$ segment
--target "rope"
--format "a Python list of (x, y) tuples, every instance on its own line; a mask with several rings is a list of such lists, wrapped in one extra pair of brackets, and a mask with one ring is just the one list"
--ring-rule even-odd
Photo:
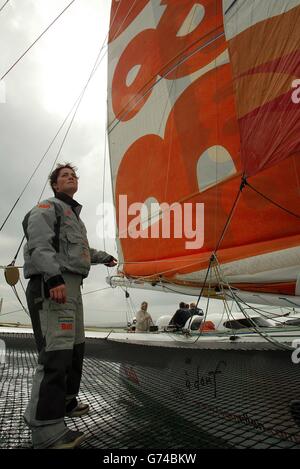
[(81, 295), (83, 296), (97, 292), (102, 291), (109, 289), (111, 289), (110, 285), (109, 287), (107, 287), (100, 289), (95, 290), (86, 292)]
[[(69, 112), (67, 116), (60, 127), (54, 138), (51, 142), (46, 152), (43, 156), (26, 185), (1, 226), (0, 231), (1, 231), (14, 209), (30, 182), (45, 157), (50, 149), (60, 131), (64, 125), (74, 108), (75, 106), (75, 110), (69, 125), (65, 134), (54, 162), (50, 171), (51, 172), (60, 154), (74, 120), (78, 109), (80, 105), (86, 90), (92, 78), (100, 64), (105, 55), (105, 54), (101, 57), (100, 57), (105, 45), (106, 38), (107, 39), (109, 32), (103, 42), (91, 72), (87, 81), (82, 91)], [(24, 235), (19, 246), (12, 262), (12, 266), (15, 263), (20, 250), (25, 239), (25, 235)], [(40, 201), (48, 181), (48, 177), (38, 200)], [(112, 23), (113, 24), (117, 14), (118, 9), (117, 9), (114, 17)], [(122, 23), (116, 33), (117, 34), (123, 23)], [(134, 2), (133, 7), (136, 2)], [(126, 18), (122, 21), (124, 22)], [(118, 7), (119, 9), (120, 3)], [(128, 17), (129, 11), (127, 15)]]
[(211, 256), (209, 263), (209, 265), (207, 269), (206, 274), (204, 281), (204, 282), (200, 291), (200, 293), (197, 300), (196, 307), (197, 308), (203, 293), (207, 280), (209, 273), (211, 269), (211, 267), (213, 260), (213, 256)]
[[(75, 107), (73, 115), (66, 131), (62, 141), (55, 159), (50, 170), (50, 174), (53, 169), (57, 160), (59, 157), (66, 140), (71, 128), (78, 110), (83, 98), (87, 88), (90, 82), (101, 62), (104, 56), (100, 57), (104, 46), (104, 42), (103, 42), (94, 64), (87, 81), (84, 87), (68, 115), (65, 119), (63, 123), (55, 137), (52, 141), (46, 153), (42, 158), (34, 173), (36, 172), (39, 166), (49, 150), (61, 129), (64, 124), (74, 108)], [(14, 262), (16, 261), (18, 254), (25, 239), (25, 235), (24, 235), (19, 246), (16, 254), (13, 261)], [(46, 186), (48, 182), (48, 178), (47, 178), (39, 198), (38, 201), (39, 202), (45, 190)], [(3, 227), (5, 223), (1, 226), (0, 232)], [(29, 181), (25, 187), (24, 191), (28, 185)], [(31, 180), (33, 176), (32, 174), (30, 181)], [(9, 215), (12, 213), (12, 209)], [(5, 221), (6, 223), (8, 216)], [(14, 206), (16, 205), (17, 201)]]
[(225, 15), (229, 12), (236, 3), (238, 0), (233, 0), (231, 4), (227, 9), (224, 14)]
[[(244, 304), (247, 308), (248, 309), (255, 312), (265, 319), (270, 319), (274, 321), (276, 323), (282, 325), (282, 322), (278, 320), (278, 315), (274, 316), (275, 315), (270, 316), (271, 313), (260, 308), (254, 307), (250, 305), (244, 300), (239, 296), (236, 290), (232, 289), (235, 293), (235, 296), (239, 299), (240, 303)], [(299, 319), (298, 318), (297, 316), (290, 316), (289, 314), (289, 318), (295, 319)], [(282, 314), (282, 316), (285, 316), (285, 314)]]
[[(119, 125), (120, 121), (126, 117), (128, 113), (130, 113), (133, 107), (137, 105), (154, 87), (158, 85), (158, 83), (180, 65), (197, 53), (203, 49), (209, 46), (214, 42), (224, 35), (224, 31), (213, 38), (203, 45), (199, 46), (197, 49), (186, 56), (182, 58), (174, 65), (157, 79), (155, 83), (148, 88), (143, 94), (142, 90), (148, 83), (136, 93), (126, 105), (127, 109), (123, 112), (122, 112), (113, 120), (109, 126), (108, 131), (108, 135)], [(131, 102), (133, 102), (133, 106), (128, 108)], [(198, 42), (204, 37), (198, 39), (194, 44)], [(140, 97), (136, 100), (137, 95)]]
[(9, 213), (8, 214), (0, 228), (0, 232), (2, 230), (9, 218), (11, 214), (21, 198), (31, 181), (45, 158), (53, 145), (57, 137), (64, 126), (64, 125), (71, 114), (77, 103), (81, 95), (80, 95), (75, 102), (67, 115), (58, 130), (47, 149), (36, 167), (33, 172), (28, 181), (24, 187)]
[[(46, 156), (71, 113), (75, 106), (75, 110), (69, 125), (63, 139), (50, 172), (51, 172), (60, 154), (69, 132), (88, 85), (90, 81), (105, 55), (105, 53), (101, 58), (101, 54), (104, 48), (109, 32), (108, 32), (98, 54), (92, 70), (86, 83), (82, 91), (69, 112), (49, 146), (30, 178), (26, 185), (1, 226), (0, 231), (1, 231), (6, 223), (18, 202), (25, 191), (37, 170)], [(3, 76), (0, 80), (0, 82), (24, 56), (38, 41), (46, 32), (71, 5), (76, 0), (72, 0), (68, 6), (57, 17), (24, 53)], [(25, 235), (24, 235), (11, 264), (14, 265), (25, 238)], [(22, 303), (14, 286), (13, 290), (24, 311), (29, 314)], [(137, 0), (133, 4), (116, 33), (117, 34)], [(46, 186), (48, 179), (48, 177), (41, 193), (39, 200), (40, 201)], [(118, 9), (120, 7), (121, 1), (119, 4), (112, 22), (112, 25), (117, 15)], [(102, 291), (100, 290), (95, 290), (84, 294), (94, 293), (96, 291)], [(24, 291), (23, 284), (22, 286)]]
[(233, 204), (222, 232), (220, 236), (219, 240), (213, 254), (216, 254), (226, 233), (228, 227), (230, 223), (234, 212), (240, 197), (242, 191), (245, 186), (245, 179), (243, 178), (238, 192)]
[[(4, 74), (0, 79), (0, 81), (4, 79), (8, 74), (18, 63), (31, 49), (42, 37), (53, 25), (63, 14), (75, 1), (76, 0), (72, 0), (64, 9), (38, 37), (25, 51), (13, 64)], [(6, 4), (4, 4), (3, 8)]]
[[(218, 284), (221, 288), (222, 295), (222, 299), (226, 297), (222, 281), (220, 268), (217, 268), (215, 264), (214, 269), (215, 275), (218, 282)], [(224, 310), (226, 313), (228, 321), (230, 322), (230, 318), (231, 319), (235, 320), (234, 315), (233, 317), (232, 311), (229, 310), (228, 305), (228, 304), (225, 299), (223, 299), (224, 309)], [(232, 328), (231, 327), (231, 332), (233, 335), (234, 336), (236, 335), (236, 331)], [(222, 319), (224, 315), (223, 313), (222, 317)], [(233, 308), (233, 303), (232, 306)]]
[(286, 208), (282, 206), (278, 203), (262, 193), (253, 186), (250, 184), (249, 184), (247, 180), (244, 180), (245, 185), (246, 185), (259, 195), (269, 202), (282, 210), (298, 219), (300, 219), (300, 215), (293, 212)]
[(1, 6), (0, 11), (0, 13), (9, 2), (9, 0), (8, 0)]
[(30, 315), (28, 311), (23, 304), (19, 296), (15, 286), (12, 286), (12, 289), (16, 297), (25, 313), (30, 317)]
[(2, 313), (0, 314), (0, 318), (3, 316), (11, 314), (18, 312), (20, 312), (24, 310), (22, 309), (24, 308), (20, 309), (4, 313)]
[[(108, 32), (102, 44), (89, 78), (85, 86), (75, 101), (73, 105), (60, 126), (58, 130), (38, 164), (34, 170), (31, 176), (11, 209), (0, 228), (0, 232), (2, 230), (14, 209), (36, 173), (38, 169), (47, 155), (65, 124), (75, 107), (76, 107), (75, 113), (77, 112), (78, 106), (78, 102), (81, 101), (84, 94), (89, 81), (95, 73), (101, 62), (105, 56), (106, 51), (102, 57), (100, 57), (102, 52), (106, 46), (106, 41), (108, 37), (109, 32)], [(112, 20), (112, 24), (114, 23), (118, 10), (120, 6), (121, 2), (120, 2), (117, 9), (114, 17)], [(119, 28), (119, 29), (123, 26), (123, 21)], [(119, 30), (115, 33), (117, 34)]]
[[(210, 273), (210, 277), (208, 294), (205, 311), (202, 323), (204, 324), (207, 318), (209, 306), (210, 296), (211, 277), (211, 272), (210, 265), (208, 269), (207, 271), (207, 275)], [(200, 325), (200, 329), (195, 341), (193, 342), (195, 343), (199, 340), (202, 335), (204, 331), (204, 328), (201, 328), (201, 323)], [(201, 293), (200, 293), (196, 306), (197, 307), (200, 300)], [(211, 265), (212, 260), (211, 258), (210, 264)], [(205, 281), (207, 280), (207, 276), (206, 277)], [(203, 286), (201, 291), (202, 292), (203, 290)]]
[[(240, 311), (244, 316), (244, 317), (248, 319), (252, 325), (253, 328), (262, 338), (279, 348), (287, 350), (294, 350), (294, 348), (285, 344), (281, 343), (275, 339), (270, 337), (266, 334), (260, 330), (260, 329), (242, 306), (241, 305), (239, 300), (233, 289), (231, 287), (229, 283), (223, 280), (220, 284), (224, 283), (227, 287), (230, 292), (231, 295), (234, 299)], [(216, 262), (221, 278), (221, 272), (220, 265), (216, 256), (215, 257)]]

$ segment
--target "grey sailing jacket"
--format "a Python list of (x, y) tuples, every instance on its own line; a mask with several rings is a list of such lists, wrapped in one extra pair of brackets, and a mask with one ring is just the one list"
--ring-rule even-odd
[(23, 227), (27, 242), (24, 248), (24, 275), (26, 279), (38, 274), (42, 274), (49, 289), (65, 282), (63, 281), (62, 272), (68, 272), (80, 274), (85, 278), (88, 274), (90, 269), (91, 263), (108, 263), (114, 258), (105, 252), (89, 248), (85, 226), (79, 216), (82, 206), (72, 198), (63, 193), (57, 193), (56, 196), (43, 201), (33, 208), (25, 217), (23, 221)]

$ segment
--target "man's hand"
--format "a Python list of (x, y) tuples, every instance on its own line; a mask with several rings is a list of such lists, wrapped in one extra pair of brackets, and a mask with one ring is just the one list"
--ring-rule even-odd
[(51, 299), (56, 302), (62, 304), (62, 303), (66, 303), (67, 294), (66, 290), (66, 286), (65, 284), (61, 284), (56, 287), (52, 288), (49, 290), (50, 296)]
[(105, 266), (109, 267), (113, 267), (117, 265), (118, 262), (112, 255), (110, 261), (104, 264)]

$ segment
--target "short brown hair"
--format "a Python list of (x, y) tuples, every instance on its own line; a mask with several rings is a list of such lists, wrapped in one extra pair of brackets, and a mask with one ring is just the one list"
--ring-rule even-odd
[(77, 168), (70, 163), (66, 163), (64, 164), (57, 164), (56, 168), (55, 168), (49, 176), (49, 179), (50, 185), (55, 195), (56, 193), (56, 192), (53, 186), (57, 181), (59, 174), (62, 169), (67, 168), (71, 169), (75, 174), (78, 180), (78, 176), (76, 174)]

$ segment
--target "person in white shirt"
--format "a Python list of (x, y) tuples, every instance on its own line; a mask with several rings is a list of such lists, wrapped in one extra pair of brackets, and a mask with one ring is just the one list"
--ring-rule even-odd
[(150, 325), (152, 324), (153, 326), (153, 321), (151, 315), (147, 312), (148, 304), (148, 303), (144, 301), (141, 305), (141, 309), (137, 312), (136, 317), (136, 332), (145, 332), (150, 330)]

